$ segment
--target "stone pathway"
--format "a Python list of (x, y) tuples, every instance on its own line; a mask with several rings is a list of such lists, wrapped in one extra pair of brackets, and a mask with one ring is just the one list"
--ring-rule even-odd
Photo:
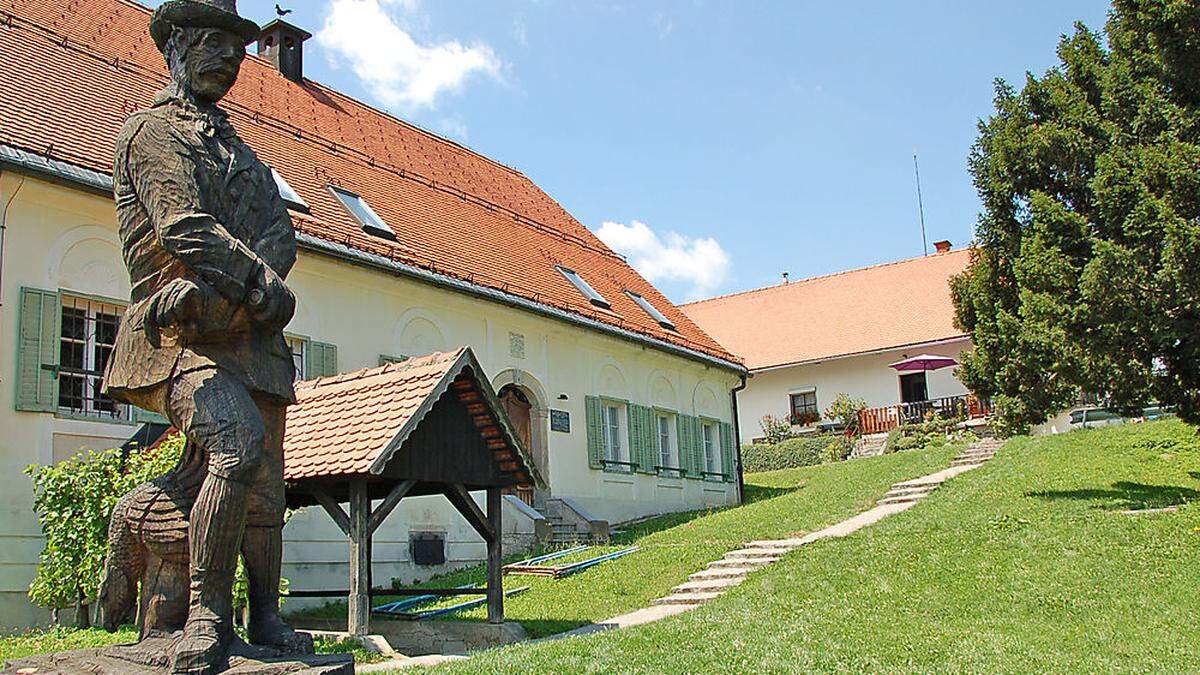
[(920, 478), (896, 483), (871, 509), (824, 529), (797, 538), (751, 541), (742, 548), (727, 553), (723, 559), (713, 561), (703, 570), (690, 575), (688, 581), (673, 588), (670, 594), (653, 601), (652, 606), (543, 639), (547, 640), (644, 624), (690, 610), (716, 598), (744, 581), (750, 573), (776, 562), (785, 554), (817, 540), (834, 537), (843, 537), (875, 523), (890, 515), (909, 509), (950, 478), (975, 468), (993, 457), (1003, 441), (993, 438), (985, 438), (972, 443), (952, 461), (949, 468)]

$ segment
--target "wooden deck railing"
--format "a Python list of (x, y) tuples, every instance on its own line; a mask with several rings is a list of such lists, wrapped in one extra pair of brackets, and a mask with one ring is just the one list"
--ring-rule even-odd
[(964, 417), (973, 420), (991, 415), (991, 402), (971, 394), (916, 402), (904, 403), (888, 406), (863, 409), (859, 415), (859, 428), (862, 434), (883, 433), (902, 425), (920, 423), (932, 412), (943, 418)]

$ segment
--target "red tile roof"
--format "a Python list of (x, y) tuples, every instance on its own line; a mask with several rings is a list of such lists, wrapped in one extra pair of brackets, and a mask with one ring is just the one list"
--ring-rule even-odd
[[(294, 213), (297, 230), (317, 238), (490, 288), (724, 360), (734, 358), (523, 174), (310, 80), (301, 85), (285, 79), (266, 61), (252, 56), (244, 64), (237, 85), (223, 103), (237, 130), (265, 161), (276, 168), (312, 209), (310, 214)], [(165, 66), (147, 31), (150, 9), (126, 0), (0, 0), (0, 143), (107, 174), (111, 172), (116, 135), (129, 112), (147, 105), (168, 80)], [(325, 187), (335, 183), (362, 195), (397, 234), (398, 244), (366, 234)], [(560, 263), (579, 271), (612, 305), (612, 312), (593, 307), (553, 266)], [(666, 331), (622, 292), (627, 288), (645, 296), (675, 323), (679, 332)]]
[(505, 420), (489, 384), (478, 376), (482, 372), (469, 347), (450, 352), (437, 353), (392, 364), (298, 383), (296, 387), (297, 403), (288, 408), (284, 445), (284, 472), (286, 480), (340, 477), (381, 473), (394, 452), (399, 449), (442, 395), (456, 396), (467, 405), (482, 436), (489, 439), (488, 445), (501, 463), (501, 469), (515, 475), (520, 483), (542, 482), (527, 452)]
[(960, 250), (859, 269), (706, 300), (680, 306), (687, 315), (729, 350), (742, 357), (750, 370), (802, 363), (899, 347), (965, 337), (955, 325), (948, 280), (967, 266), (971, 249)]

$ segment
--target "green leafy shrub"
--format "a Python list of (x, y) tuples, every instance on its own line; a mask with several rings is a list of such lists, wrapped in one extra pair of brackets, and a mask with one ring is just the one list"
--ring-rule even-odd
[(884, 452), (889, 453), (908, 450), (916, 450), (941, 446), (954, 442), (959, 442), (974, 439), (974, 433), (957, 428), (964, 419), (960, 417), (947, 419), (934, 416), (924, 422), (916, 424), (904, 425), (890, 431), (886, 440)]
[(767, 414), (763, 416), (760, 421), (760, 426), (768, 444), (774, 444), (796, 436), (792, 430), (790, 422), (786, 419)]
[(826, 416), (841, 423), (845, 429), (849, 430), (852, 435), (858, 435), (860, 412), (867, 407), (865, 400), (858, 398), (854, 398), (840, 391), (825, 412)]
[(177, 464), (184, 443), (181, 435), (165, 441), (151, 452), (127, 452), (117, 449), (99, 451), (88, 449), (67, 460), (51, 465), (32, 465), (24, 471), (32, 478), (34, 493), (33, 506), (46, 541), (29, 594), (34, 603), (52, 610), (75, 607), (77, 624), (86, 627), (89, 621), (89, 606), (97, 591), (107, 550), (107, 534), (110, 515), (118, 499), (137, 485), (164, 474)]
[(775, 444), (756, 444), (744, 446), (742, 450), (742, 459), (745, 472), (750, 473), (808, 466), (832, 460), (844, 459), (848, 452), (846, 439), (838, 434), (810, 434), (805, 436), (787, 439)]

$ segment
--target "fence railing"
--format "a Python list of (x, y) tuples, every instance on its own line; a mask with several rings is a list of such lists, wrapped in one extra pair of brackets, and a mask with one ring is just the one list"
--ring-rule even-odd
[(884, 433), (902, 425), (920, 423), (933, 413), (942, 418), (964, 417), (974, 419), (985, 417), (991, 414), (990, 401), (971, 394), (864, 409), (859, 414), (859, 429), (862, 434)]

